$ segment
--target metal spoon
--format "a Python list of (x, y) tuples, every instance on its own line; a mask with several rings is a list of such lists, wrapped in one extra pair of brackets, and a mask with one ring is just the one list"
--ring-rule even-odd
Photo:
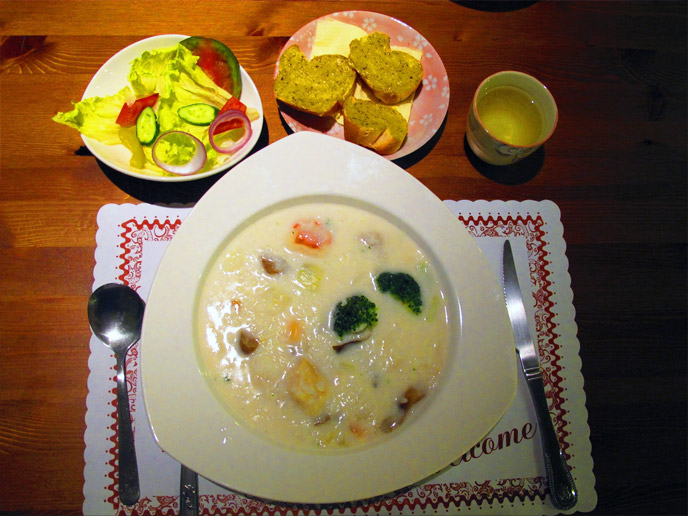
[(129, 348), (140, 339), (145, 303), (134, 290), (122, 284), (110, 283), (101, 286), (92, 293), (88, 303), (88, 316), (90, 327), (95, 335), (115, 352), (117, 366), (117, 401), (119, 440), (119, 488), (121, 501), (128, 506), (135, 504), (140, 496), (138, 469), (130, 413), (125, 368), (126, 354)]

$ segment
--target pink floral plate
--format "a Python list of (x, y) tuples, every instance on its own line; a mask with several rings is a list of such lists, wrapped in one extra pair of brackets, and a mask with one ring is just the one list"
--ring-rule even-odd
[[(423, 53), (421, 60), (424, 70), (423, 82), (413, 103), (409, 123), (408, 138), (399, 151), (384, 157), (393, 160), (406, 156), (420, 148), (432, 138), (440, 127), (447, 113), (450, 93), (447, 72), (441, 59), (427, 39), (404, 22), (380, 13), (361, 11), (343, 11), (329, 14), (308, 23), (294, 34), (288, 41), (282, 51), (294, 44), (298, 45), (306, 56), (310, 56), (316, 27), (319, 20), (328, 18), (355, 25), (370, 33), (378, 31), (389, 35), (393, 46), (403, 46), (420, 49)], [(335, 122), (331, 117), (322, 118), (298, 112), (280, 105), (279, 110), (290, 129), (295, 132), (304, 131), (320, 132), (344, 140), (343, 127)], [(277, 76), (279, 58), (273, 75)]]

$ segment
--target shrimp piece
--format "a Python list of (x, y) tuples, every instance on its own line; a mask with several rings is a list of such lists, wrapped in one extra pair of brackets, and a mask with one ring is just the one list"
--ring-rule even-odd
[(320, 249), (326, 247), (331, 244), (332, 238), (332, 233), (322, 222), (316, 219), (305, 219), (297, 222), (293, 225), (292, 232), (294, 236), (294, 243), (300, 246), (304, 246), (311, 249)]

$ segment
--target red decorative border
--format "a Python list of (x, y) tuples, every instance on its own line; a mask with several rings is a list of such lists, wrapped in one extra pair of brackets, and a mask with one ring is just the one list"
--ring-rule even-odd
[[(118, 256), (122, 261), (118, 268), (120, 272), (117, 279), (137, 291), (140, 289), (142, 269), (143, 247), (145, 242), (170, 241), (180, 226), (182, 219), (170, 220), (138, 221), (132, 218), (120, 224), (121, 230), (119, 235), (123, 241), (118, 246), (121, 252)], [(110, 429), (114, 432), (110, 439), (112, 446), (108, 451), (111, 457), (108, 463), (111, 469), (107, 476), (112, 482), (106, 487), (113, 493), (106, 500), (119, 515), (146, 516), (163, 516), (177, 514), (179, 508), (178, 497), (166, 496), (156, 496), (154, 501), (148, 498), (143, 498), (134, 506), (130, 508), (120, 504), (118, 485), (118, 450), (116, 388), (112, 388), (113, 399), (110, 403), (112, 408)], [(139, 349), (137, 343), (127, 353), (126, 371), (129, 393), (129, 402), (134, 434), (136, 430), (136, 396), (138, 385), (138, 368)], [(115, 378), (115, 369), (113, 365), (113, 385)]]
[[(500, 504), (540, 500), (544, 499), (548, 491), (543, 477), (531, 477), (469, 482), (426, 484), (401, 493), (393, 497), (382, 497), (357, 503), (326, 506), (306, 506), (273, 504), (231, 493), (215, 495), (199, 495), (200, 512), (201, 516), (256, 514), (286, 516), (300, 512), (304, 514), (341, 514), (347, 511), (363, 514), (377, 514), (381, 512), (418, 511), (458, 508), (463, 504), (467, 507), (473, 504)], [(534, 306), (536, 334), (547, 398), (563, 452), (570, 460), (566, 414), (562, 405), (566, 400), (562, 385), (561, 346), (556, 342), (558, 335), (554, 318), (551, 285), (545, 241), (544, 221), (541, 216), (492, 217), (458, 215), (459, 219), (473, 237), (524, 237), (526, 241)], [(146, 241), (169, 241), (181, 224), (181, 219), (148, 222), (131, 219), (121, 224), (122, 250), (119, 280), (137, 290), (140, 286), (143, 245)], [(108, 475), (112, 482), (107, 488), (113, 493), (107, 500), (119, 516), (168, 516), (179, 512), (179, 499), (175, 496), (158, 496), (142, 499), (131, 508), (119, 503), (116, 467), (118, 455), (116, 434), (110, 438), (112, 445), (109, 452), (112, 457), (108, 462), (112, 469)], [(127, 363), (130, 388), (130, 402), (133, 416), (137, 384), (138, 350), (135, 346)], [(115, 393), (113, 389), (111, 430), (116, 433), (116, 416)]]
[(559, 437), (562, 450), (568, 459), (570, 459), (568, 437), (570, 435), (566, 428), (568, 424), (564, 418), (566, 412), (562, 406), (565, 401), (562, 384), (561, 347), (556, 341), (560, 335), (556, 330), (554, 319), (557, 314), (552, 311), (553, 306), (550, 276), (548, 269), (550, 262), (545, 247), (544, 221), (541, 216), (513, 217), (464, 217), (460, 215), (459, 220), (465, 224), (470, 234), (475, 238), (488, 237), (522, 237), (526, 239), (532, 293), (534, 301), (534, 313), (537, 343), (545, 387), (546, 396), (549, 404), (554, 426)]

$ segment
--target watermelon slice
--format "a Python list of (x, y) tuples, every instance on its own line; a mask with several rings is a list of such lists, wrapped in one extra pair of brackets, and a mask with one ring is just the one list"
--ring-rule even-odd
[(238, 99), (241, 95), (242, 87), (240, 68), (238, 61), (231, 50), (225, 45), (215, 39), (197, 36), (193, 36), (182, 41), (180, 43), (190, 50), (195, 55), (199, 57), (197, 63), (212, 80), (216, 84)]

